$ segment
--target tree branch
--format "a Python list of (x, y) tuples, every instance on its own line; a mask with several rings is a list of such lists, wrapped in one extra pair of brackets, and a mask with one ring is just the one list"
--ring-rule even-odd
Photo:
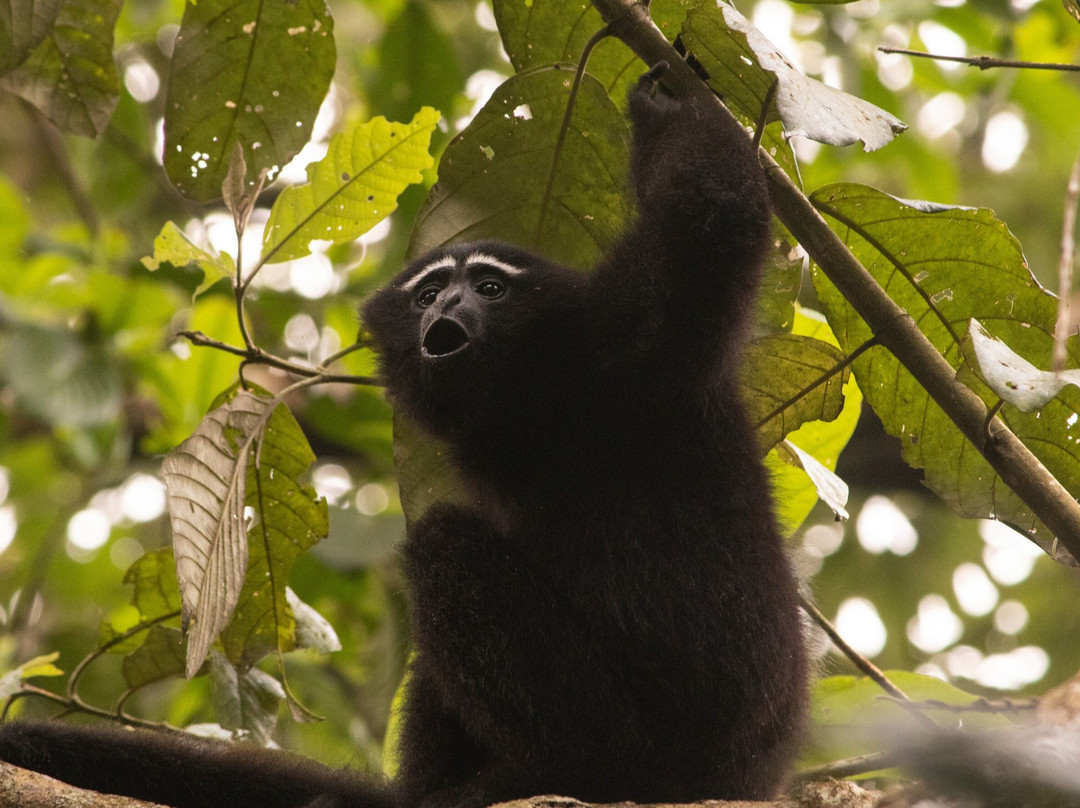
[[(986, 405), (973, 391), (955, 380), (956, 372), (919, 329), (913, 318), (889, 297), (830, 227), (801, 191), (765, 150), (759, 149), (759, 157), (767, 175), (774, 212), (872, 330), (878, 341), (900, 361), (1008, 485), (1071, 553), (1080, 560), (1080, 505), (1006, 426), (997, 420), (985, 429)], [(648, 65), (664, 59), (672, 65), (662, 81), (678, 94), (715, 97), (653, 23), (645, 7), (631, 0), (590, 0), (614, 33)]]
[(20, 808), (55, 808), (60, 805), (69, 808), (165, 808), (157, 804), (120, 796), (103, 794), (78, 788), (30, 770), (22, 769), (0, 761), (0, 806), (10, 806)]
[(992, 68), (1013, 68), (1051, 70), (1055, 71), (1074, 72), (1080, 71), (1080, 65), (1063, 63), (1048, 63), (1003, 59), (995, 57), (985, 56), (966, 57), (942, 55), (913, 50), (888, 47), (879, 47), (877, 51), (888, 54), (899, 54), (922, 58), (966, 64), (984, 70)]

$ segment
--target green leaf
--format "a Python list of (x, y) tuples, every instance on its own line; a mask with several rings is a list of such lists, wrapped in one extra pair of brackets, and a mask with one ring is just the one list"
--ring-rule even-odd
[[(585, 0), (493, 0), (493, 9), (506, 52), (517, 72), (559, 63), (576, 64), (590, 38), (603, 27), (603, 20), (593, 6)], [(629, 48), (615, 37), (608, 37), (595, 48), (588, 62), (588, 73), (602, 84), (620, 104), (646, 68)], [(648, 9), (654, 22), (670, 41), (679, 33), (679, 28), (688, 8), (694, 6), (694, 0), (653, 0)]]
[(298, 423), (284, 404), (278, 404), (271, 412), (254, 451), (249, 454), (245, 487), (246, 505), (255, 515), (247, 536), (249, 552), (247, 568), (235, 615), (220, 637), (226, 654), (232, 664), (248, 667), (273, 651), (284, 653), (295, 648), (295, 617), (288, 603), (286, 587), (292, 567), (299, 555), (328, 534), (327, 504), (310, 484), (299, 482), (308, 475), (315, 456)]
[[(837, 459), (853, 433), (861, 411), (862, 396), (853, 375), (848, 377), (843, 389), (844, 405), (840, 415), (831, 421), (813, 421), (805, 423), (787, 436), (787, 442), (811, 456), (830, 471), (835, 470)], [(818, 500), (818, 489), (805, 471), (781, 458), (775, 450), (766, 455), (765, 461), (773, 480), (774, 496), (780, 521), (788, 534), (794, 533), (803, 523)], [(836, 345), (836, 338), (818, 313), (796, 308), (793, 333)]]
[(539, 251), (551, 259), (580, 269), (592, 265), (621, 230), (628, 211), (624, 198), (629, 132), (624, 120), (602, 86), (588, 75), (583, 78), (568, 129), (561, 131), (573, 73), (550, 66), (522, 73), (503, 83), (469, 125), (448, 146), (439, 165), (439, 178), (418, 216), (409, 253), (414, 257), (449, 241), (497, 238)]
[[(878, 283), (918, 323), (923, 333), (954, 367), (961, 367), (961, 347), (970, 319), (975, 318), (1036, 366), (1050, 366), (1057, 300), (1039, 286), (1030, 273), (1018, 242), (991, 211), (907, 203), (865, 186), (841, 183), (820, 189), (810, 197)], [(853, 364), (854, 376), (889, 433), (901, 439), (904, 458), (912, 467), (925, 469), (926, 483), (962, 516), (999, 519), (1015, 527), (1053, 555), (1053, 536), (1018, 497), (1002, 483), (997, 474), (918, 383), (885, 348), (873, 348)], [(1080, 411), (1080, 391), (1069, 387), (1038, 413), (1001, 412), (1003, 420), (1069, 491), (1080, 491), (1080, 450), (1075, 413)], [(849, 352), (871, 336), (870, 330), (816, 266), (813, 275), (819, 299), (843, 349)], [(964, 378), (989, 406), (998, 399), (972, 372)], [(1080, 345), (1075, 337), (1068, 339), (1068, 366), (1080, 365)]]
[(441, 115), (431, 108), (424, 108), (407, 124), (389, 122), (380, 117), (351, 127), (331, 138), (326, 157), (308, 166), (308, 183), (285, 189), (274, 204), (264, 232), (262, 258), (268, 262), (279, 262), (308, 255), (310, 241), (318, 239), (339, 243), (353, 241), (396, 209), (398, 195), (409, 185), (423, 180), (421, 171), (434, 164), (428, 150), (432, 132)]
[(60, 656), (59, 652), (55, 652), (34, 658), (13, 669), (0, 675), (0, 704), (20, 691), (25, 680), (39, 676), (62, 676), (64, 672), (53, 664)]
[(435, 23), (427, 3), (410, 0), (390, 23), (379, 41), (376, 63), (378, 68), (369, 98), (370, 106), (391, 119), (403, 119), (424, 105), (448, 111), (464, 83), (464, 77), (451, 39), (447, 31)]
[(194, 243), (188, 237), (175, 223), (170, 221), (166, 223), (154, 241), (153, 255), (142, 258), (142, 264), (150, 271), (155, 271), (165, 263), (179, 268), (195, 263), (203, 272), (203, 278), (196, 291), (196, 296), (223, 278), (234, 278), (236, 269), (233, 257), (227, 253), (216, 253), (205, 250)]
[(114, 28), (122, 5), (121, 0), (63, 0), (52, 27), (21, 65), (3, 78), (3, 86), (32, 103), (62, 130), (94, 138), (103, 132), (119, 100), (120, 84), (113, 58)]
[(33, 49), (37, 47), (49, 33), (61, 6), (63, 0), (14, 0), (0, 9), (0, 75), (8, 72), (24, 61)]
[(741, 389), (751, 422), (755, 426), (762, 452), (766, 452), (805, 422), (819, 420), (830, 421), (837, 417), (843, 406), (842, 387), (850, 372), (846, 367), (836, 370), (845, 357), (839, 349), (823, 341), (799, 335), (781, 335), (757, 338), (748, 345), (741, 375)]
[(298, 0), (266, 3), (259, 0), (200, 0), (187, 5), (174, 50), (165, 108), (165, 171), (182, 195), (205, 202), (220, 197), (235, 141), (241, 143), (250, 178), (266, 169), (268, 182), (307, 143), (318, 109), (327, 91), (335, 66), (335, 48), (332, 34), (333, 20), (324, 0)]

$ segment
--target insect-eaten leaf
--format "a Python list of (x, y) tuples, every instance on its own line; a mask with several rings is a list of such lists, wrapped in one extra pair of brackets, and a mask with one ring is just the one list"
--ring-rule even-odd
[(710, 85), (751, 120), (757, 120), (771, 84), (777, 83), (774, 104), (788, 137), (799, 135), (830, 145), (843, 146), (861, 141), (868, 152), (882, 147), (907, 128), (899, 119), (874, 105), (804, 75), (748, 20), (727, 3), (706, 3), (699, 5), (689, 13), (683, 27), (682, 39), (688, 51), (696, 57), (711, 78)]
[(227, 253), (220, 254), (204, 249), (196, 244), (174, 222), (167, 222), (155, 239), (153, 254), (142, 258), (141, 262), (148, 271), (155, 271), (165, 264), (180, 267), (195, 265), (203, 272), (203, 278), (195, 292), (197, 296), (221, 279), (235, 277), (236, 269), (233, 257)]
[(991, 334), (973, 317), (969, 324), (969, 336), (982, 379), (1002, 399), (1023, 412), (1034, 412), (1041, 409), (1054, 398), (1068, 385), (1080, 386), (1080, 369), (1064, 370), (1058, 373), (1040, 370), (1012, 350), (1006, 343)]
[(630, 133), (624, 119), (602, 85), (587, 74), (582, 79), (569, 122), (565, 118), (572, 83), (569, 69), (558, 66), (547, 66), (519, 73), (501, 84), (468, 126), (449, 144), (439, 163), (439, 179), (418, 215), (408, 253), (413, 258), (447, 242), (495, 238), (535, 249), (546, 257), (572, 267), (585, 269), (593, 265), (622, 229), (629, 210), (624, 195)]
[(280, 262), (309, 255), (311, 240), (321, 240), (342, 243), (356, 239), (396, 209), (398, 196), (406, 187), (423, 179), (422, 171), (432, 166), (434, 161), (429, 152), (430, 137), (441, 116), (435, 109), (424, 107), (406, 124), (390, 122), (381, 117), (353, 126), (331, 138), (326, 157), (307, 166), (309, 183), (285, 189), (274, 204), (264, 232), (262, 259), (266, 262)]
[(194, 626), (190, 631), (186, 672), (190, 678), (198, 670), (209, 648), (230, 619), (238, 601), (248, 562), (247, 529), (251, 520), (245, 510), (248, 459), (255, 442), (260, 438), (269, 414), (270, 400), (243, 391), (210, 411), (194, 434), (167, 455), (162, 466), (167, 492), (182, 603), (182, 619), (185, 631)]
[[(182, 195), (205, 202), (220, 197), (235, 143), (242, 145), (248, 176), (255, 179), (265, 172), (269, 181), (308, 141), (316, 115), (329, 87), (336, 63), (332, 16), (325, 0), (301, 0), (267, 3), (256, 0), (201, 0), (187, 3), (173, 53), (165, 110), (164, 171)], [(248, 190), (254, 187), (254, 179), (247, 179)]]

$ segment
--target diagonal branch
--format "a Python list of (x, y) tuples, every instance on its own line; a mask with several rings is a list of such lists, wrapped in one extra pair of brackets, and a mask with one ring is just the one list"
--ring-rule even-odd
[[(774, 212), (872, 330), (879, 343), (892, 353), (922, 386), (1006, 483), (1053, 533), (1075, 558), (1080, 560), (1080, 505), (1012, 432), (997, 419), (986, 428), (987, 407), (975, 393), (955, 379), (955, 370), (924, 336), (911, 316), (891, 299), (832, 230), (802, 192), (764, 149), (758, 154), (767, 175)], [(653, 23), (645, 6), (630, 0), (591, 0), (611, 30), (649, 66), (663, 59), (672, 64), (663, 82), (678, 94), (715, 97)]]

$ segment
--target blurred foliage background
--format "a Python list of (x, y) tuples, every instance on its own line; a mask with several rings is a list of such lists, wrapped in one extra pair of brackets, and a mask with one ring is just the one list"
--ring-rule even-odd
[[(178, 328), (198, 329), (238, 344), (231, 291), (223, 284), (191, 303), (198, 276), (169, 268), (152, 276), (140, 263), (166, 220), (175, 221), (221, 249), (235, 250), (231, 218), (221, 207), (184, 201), (165, 180), (161, 165), (164, 70), (184, 7), (178, 0), (139, 0), (120, 10), (115, 51), (123, 87), (119, 107), (97, 140), (63, 134), (17, 95), (0, 90), (0, 626), (0, 671), (55, 649), (66, 672), (96, 645), (100, 618), (129, 607), (123, 572), (143, 551), (170, 542), (159, 470), (162, 455), (192, 432), (214, 396), (236, 379), (237, 358), (175, 339)], [(1067, 72), (978, 68), (879, 53), (878, 46), (1071, 63), (1080, 61), (1080, 26), (1055, 0), (863, 0), (839, 7), (760, 0), (739, 8), (806, 73), (879, 105), (911, 125), (909, 131), (877, 153), (797, 143), (805, 189), (840, 180), (864, 182), (900, 197), (993, 208), (1021, 241), (1035, 276), (1054, 284), (1066, 181), (1080, 145), (1080, 78)], [(791, 540), (823, 610), (878, 667), (930, 672), (978, 693), (1039, 693), (1073, 675), (1080, 666), (1080, 579), (1001, 525), (952, 517), (900, 460), (899, 449), (867, 411), (837, 470), (852, 487), (851, 521), (838, 523), (820, 507)], [(330, 658), (292, 655), (289, 681), (304, 703), (328, 719), (320, 725), (282, 722), (279, 741), (325, 761), (379, 767), (390, 704), (407, 655), (406, 605), (392, 547), (405, 528), (395, 485), (390, 410), (373, 388), (328, 386), (289, 403), (319, 457), (312, 482), (331, 503), (331, 537), (297, 562), (290, 586), (334, 624), (344, 648)], [(310, 145), (282, 172), (283, 181), (301, 181), (305, 163), (322, 155), (329, 134), (344, 121), (380, 115), (406, 122), (424, 104), (442, 111), (444, 124), (432, 143), (436, 157), (512, 69), (504, 56), (491, 9), (484, 0), (333, 0), (338, 66)], [(412, 186), (391, 218), (356, 243), (263, 270), (248, 309), (256, 342), (279, 355), (310, 364), (355, 340), (358, 302), (399, 268), (425, 187)], [(182, 725), (210, 719), (206, 680), (158, 686), (138, 694), (128, 711)], [(106, 706), (117, 697), (117, 660), (102, 660), (82, 678), (81, 697)], [(822, 664), (826, 673), (850, 671), (847, 661), (830, 653)], [(354, 373), (371, 371), (362, 355), (351, 360)], [(273, 372), (263, 370), (266, 386), (281, 387)], [(23, 701), (21, 710), (42, 711), (45, 705)]]

